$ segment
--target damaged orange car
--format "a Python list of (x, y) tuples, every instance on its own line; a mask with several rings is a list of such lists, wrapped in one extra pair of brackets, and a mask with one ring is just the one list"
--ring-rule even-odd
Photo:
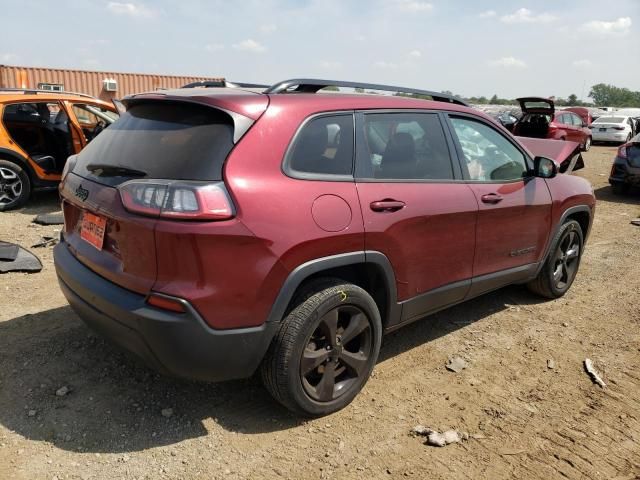
[(57, 188), (64, 166), (69, 156), (80, 152), (93, 138), (110, 125), (119, 117), (117, 105), (108, 103), (84, 94), (16, 89), (0, 89), (0, 212), (20, 207), (25, 204), (33, 191)]

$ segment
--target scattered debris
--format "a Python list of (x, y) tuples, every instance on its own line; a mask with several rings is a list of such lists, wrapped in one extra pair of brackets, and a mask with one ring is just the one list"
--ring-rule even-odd
[(37, 411), (35, 410), (29, 410), (27, 414), (29, 417), (33, 417), (37, 415)]
[[(15, 272), (38, 272), (42, 270), (42, 264), (38, 258), (30, 252), (15, 244), (17, 251), (15, 258), (12, 260), (4, 260), (0, 258), (0, 273)], [(9, 255), (11, 248), (7, 247), (5, 249), (5, 254)], [(15, 245), (4, 242), (2, 243), (6, 245)]]
[(630, 223), (635, 226), (640, 226), (640, 218), (638, 218), (631, 220)]
[(412, 433), (416, 435), (424, 436), (428, 435), (428, 433), (432, 431), (432, 430), (422, 425), (417, 425), (412, 429)]
[(39, 214), (33, 219), (33, 223), (41, 225), (63, 225), (64, 221), (63, 214), (61, 213), (43, 214)]
[(444, 447), (445, 446), (454, 443), (460, 443), (461, 441), (469, 439), (469, 434), (465, 432), (460, 432), (456, 430), (448, 430), (441, 433), (437, 431), (421, 425), (417, 425), (412, 430), (413, 434), (427, 437), (425, 444), (432, 446)]
[(67, 395), (70, 391), (70, 390), (67, 386), (63, 386), (56, 391), (56, 396), (62, 397)]
[(450, 358), (445, 366), (447, 370), (457, 373), (461, 371), (467, 367), (467, 364), (465, 360), (460, 357), (455, 356), (457, 357), (452, 357)]
[(17, 256), (19, 251), (19, 247), (18, 245), (2, 241), (0, 241), (0, 260), (5, 261), (11, 261), (15, 260)]
[(40, 241), (32, 246), (31, 248), (40, 248), (44, 247), (55, 246), (58, 242), (58, 238), (56, 237), (46, 236), (42, 236)]
[(173, 409), (171, 408), (164, 408), (166, 409), (162, 409), (161, 414), (163, 417), (168, 418), (172, 416), (173, 414)]
[(547, 362), (547, 368), (550, 369), (555, 369), (555, 361), (552, 359), (548, 359)]
[(562, 325), (563, 327), (567, 327), (570, 325), (566, 322), (563, 322)]
[(602, 380), (595, 368), (591, 359), (588, 358), (584, 360), (584, 366), (587, 373), (589, 374), (593, 381), (601, 387), (604, 388), (606, 387), (606, 383)]

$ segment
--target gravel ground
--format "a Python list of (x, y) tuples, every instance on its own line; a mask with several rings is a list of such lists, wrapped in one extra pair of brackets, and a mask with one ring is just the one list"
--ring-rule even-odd
[[(255, 379), (221, 384), (197, 384), (159, 376), (128, 355), (92, 334), (69, 308), (57, 286), (50, 248), (34, 249), (45, 265), (41, 274), (0, 274), (0, 478), (5, 479), (307, 478), (552, 479), (640, 479), (640, 269), (640, 229), (628, 222), (640, 215), (640, 193), (614, 198), (606, 182), (615, 147), (597, 146), (585, 155), (586, 168), (578, 173), (592, 182), (598, 199), (596, 219), (576, 282), (564, 298), (549, 302), (539, 300), (521, 287), (508, 287), (413, 324), (385, 338), (381, 358), (367, 386), (350, 407), (329, 417), (308, 421), (295, 418), (274, 402)], [(60, 227), (37, 227), (30, 222), (36, 213), (57, 211), (56, 194), (42, 194), (20, 211), (0, 214), (1, 239), (28, 246)], [(440, 431), (451, 428), (470, 433), (471, 439), (441, 448), (424, 445), (424, 438), (409, 434), (418, 423)], [(591, 357), (607, 385), (604, 389), (594, 384), (583, 369), (583, 360)], [(465, 359), (467, 368), (455, 374), (444, 367), (451, 355)]]

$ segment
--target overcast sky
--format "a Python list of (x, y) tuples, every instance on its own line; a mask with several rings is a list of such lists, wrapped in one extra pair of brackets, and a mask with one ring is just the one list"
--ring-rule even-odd
[(438, 91), (447, 90), (467, 96), (494, 95), (511, 98), (523, 95), (564, 96), (574, 93), (585, 98), (591, 85), (602, 82), (640, 91), (640, 0), (486, 1), (458, 0), (249, 0), (234, 2), (209, 0), (111, 1), (94, 0), (18, 1), (2, 0), (2, 27), (0, 31), (0, 64), (149, 73), (222, 76), (230, 80), (265, 83), (296, 77), (313, 77), (395, 84)]

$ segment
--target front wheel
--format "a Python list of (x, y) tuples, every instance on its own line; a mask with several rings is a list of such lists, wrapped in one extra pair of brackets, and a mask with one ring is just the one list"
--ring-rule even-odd
[(31, 187), (28, 174), (17, 164), (6, 160), (0, 160), (0, 212), (18, 208), (25, 204), (30, 195)]
[(538, 276), (527, 285), (530, 290), (544, 297), (553, 299), (561, 297), (568, 291), (576, 276), (582, 255), (583, 245), (583, 234), (579, 223), (573, 219), (564, 223), (552, 241), (552, 246), (548, 256)]
[(382, 328), (380, 315), (376, 303), (366, 291), (352, 284), (340, 283), (327, 287), (325, 282), (325, 287), (309, 296), (284, 319), (279, 332), (272, 343), (261, 368), (263, 382), (274, 398), (290, 410), (309, 416), (322, 416), (338, 411), (350, 403), (360, 391), (368, 379), (376, 363), (381, 343)]
[(583, 149), (585, 152), (590, 150), (592, 143), (592, 139), (591, 137), (587, 137), (584, 144)]

